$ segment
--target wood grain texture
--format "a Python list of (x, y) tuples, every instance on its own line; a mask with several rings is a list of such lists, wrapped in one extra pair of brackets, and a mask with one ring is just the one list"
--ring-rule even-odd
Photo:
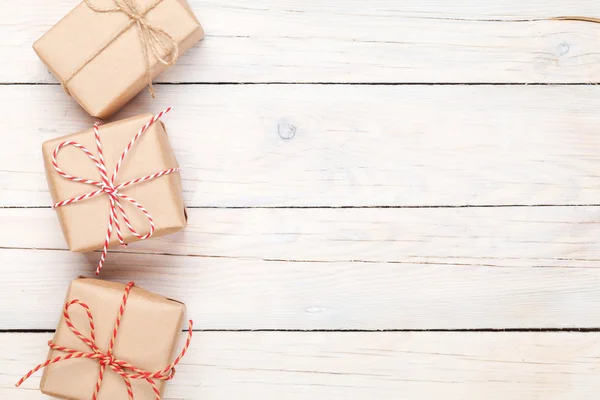
[[(485, 267), (555, 268), (596, 268), (600, 258), (600, 244), (596, 239), (600, 234), (600, 207), (519, 207), (501, 208), (484, 208), (430, 209), (389, 209), (375, 208), (353, 209), (188, 209), (188, 226), (180, 233), (131, 244), (127, 250), (117, 247), (114, 251), (124, 253), (162, 254), (166, 256), (186, 256), (279, 261), (393, 263), (415, 263)], [(48, 209), (0, 209), (0, 219), (4, 223), (0, 233), (0, 242), (4, 248), (23, 249), (67, 250), (54, 210)]]
[[(442, 398), (451, 400), (474, 399), (505, 400), (550, 399), (554, 400), (593, 399), (600, 389), (597, 379), (600, 369), (597, 359), (600, 355), (599, 333), (345, 333), (257, 332), (251, 333), (205, 332), (195, 334), (190, 351), (178, 369), (175, 379), (168, 384), (165, 400), (202, 399), (278, 399), (355, 400), (368, 398), (416, 400)], [(26, 371), (46, 356), (46, 341), (52, 336), (45, 334), (0, 334), (0, 354), (19, 356), (0, 364), (0, 397), (17, 400), (31, 400), (44, 398), (36, 389), (40, 376), (34, 376), (25, 385), (25, 389), (15, 389), (13, 385)]]
[[(158, 79), (164, 82), (520, 82), (597, 82), (600, 78), (598, 43), (599, 26), (587, 23), (556, 21), (527, 21), (561, 15), (600, 15), (600, 5), (594, 0), (568, 1), (534, 1), (502, 0), (491, 3), (472, 0), (452, 2), (379, 0), (375, 1), (343, 0), (333, 2), (260, 0), (256, 1), (223, 0), (215, 1), (189, 0), (206, 30), (206, 39), (182, 57), (176, 66)], [(32, 43), (68, 12), (76, 4), (71, 0), (49, 2), (10, 0), (5, 5), (11, 12), (0, 14), (0, 61), (4, 67), (0, 70), (0, 82), (56, 82), (31, 50)]]
[[(598, 182), (600, 161), (600, 88), (580, 86), (415, 86), (318, 86), (279, 85), (235, 86), (212, 85), (208, 86), (163, 86), (154, 103), (145, 92), (115, 118), (125, 117), (174, 105), (175, 109), (165, 122), (183, 171), (185, 199), (189, 206), (242, 207), (275, 206), (411, 206), (525, 204), (596, 204), (600, 198)], [(0, 86), (0, 97), (6, 99), (1, 129), (9, 134), (0, 136), (0, 206), (37, 206), (50, 204), (40, 151), (42, 141), (87, 128), (94, 122), (58, 87), (22, 86)]]
[[(554, 84), (600, 82), (599, 24), (543, 20), (558, 15), (600, 16), (597, 0), (453, 0), (334, 0), (189, 0), (206, 30), (207, 38), (158, 79), (156, 101), (143, 92), (114, 119), (176, 106), (166, 121), (171, 141), (183, 168), (184, 196), (189, 208), (189, 226), (182, 233), (111, 251), (102, 279), (133, 281), (144, 288), (185, 302), (199, 331), (165, 399), (395, 399), (573, 400), (594, 398), (599, 393), (600, 321), (600, 185), (600, 88)], [(19, 400), (40, 399), (38, 375), (21, 390), (12, 387), (22, 373), (44, 359), (49, 333), (16, 333), (25, 330), (54, 330), (69, 281), (81, 275), (91, 276), (99, 255), (68, 253), (49, 200), (39, 148), (42, 141), (90, 127), (93, 121), (59, 87), (33, 52), (30, 45), (75, 5), (74, 0), (4, 0), (5, 12), (0, 13), (0, 132), (0, 381), (0, 398)], [(438, 85), (434, 83), (542, 83), (550, 86)], [(592, 332), (501, 332), (510, 329), (596, 329)], [(409, 332), (459, 329), (498, 330), (493, 332)]]
[[(521, 208), (406, 209), (189, 209), (189, 227), (179, 234), (130, 245), (130, 249), (112, 251), (101, 277), (123, 281), (133, 280), (148, 289), (185, 302), (199, 329), (381, 329), (586, 328), (600, 327), (600, 281), (598, 233), (600, 228), (598, 207), (529, 207)], [(0, 250), (0, 266), (9, 273), (0, 282), (0, 329), (52, 329), (56, 324), (69, 281), (80, 275), (92, 275), (99, 255), (66, 252), (54, 213), (50, 209), (0, 210), (0, 218), (4, 223), (0, 236), (0, 243), (11, 248)]]
[[(443, 265), (381, 263), (264, 261), (248, 259), (225, 259), (182, 257), (142, 254), (111, 254), (102, 278), (124, 282), (135, 280), (140, 286), (186, 303), (189, 315), (195, 319), (198, 329), (342, 330), (513, 329), (592, 328), (600, 326), (598, 303), (600, 296), (600, 272), (594, 268), (509, 268), (467, 267), (447, 262)], [(3, 311), (0, 319), (3, 329), (54, 329), (59, 316), (68, 282), (81, 275), (91, 276), (96, 257), (57, 251), (1, 250), (0, 257), (1, 266), (12, 272), (0, 282)]]

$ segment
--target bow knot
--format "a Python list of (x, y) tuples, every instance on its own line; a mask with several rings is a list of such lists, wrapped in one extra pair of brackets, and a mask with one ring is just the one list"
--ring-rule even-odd
[(133, 3), (129, 3), (125, 0), (125, 1), (114, 0), (118, 7), (114, 10), (116, 11), (117, 9), (122, 12), (135, 22), (144, 24), (147, 29), (149, 29), (147, 24), (145, 20), (145, 15), (150, 9), (146, 10), (146, 12), (142, 13), (138, 10), (137, 6)]
[[(67, 85), (83, 68), (101, 53), (133, 24), (135, 24), (137, 28), (141, 44), (144, 61), (146, 80), (151, 96), (155, 97), (152, 81), (152, 76), (150, 62), (150, 53), (152, 53), (159, 62), (167, 66), (171, 66), (177, 61), (179, 54), (179, 43), (167, 32), (161, 28), (148, 22), (145, 15), (160, 4), (164, 0), (156, 0), (148, 7), (144, 11), (139, 11), (134, 0), (113, 0), (115, 6), (107, 8), (96, 7), (91, 0), (84, 0), (85, 4), (93, 11), (103, 13), (123, 13), (128, 17), (129, 21), (118, 31), (114, 34), (95, 52), (77, 67), (62, 83), (64, 89), (69, 93)], [(166, 47), (164, 42), (169, 43)]]
[(97, 354), (99, 354), (103, 357), (100, 358), (100, 363), (104, 365), (105, 367), (108, 366), (113, 367), (120, 368), (119, 364), (117, 363), (116, 363), (115, 359), (112, 355), (108, 354), (109, 355), (104, 355), (100, 353)]
[[(98, 158), (83, 145), (77, 142), (67, 141), (60, 143), (54, 151), (52, 158), (53, 168), (64, 178), (76, 182), (84, 183), (98, 187), (95, 191), (76, 197), (54, 203), (53, 208), (64, 206), (104, 194), (108, 195), (109, 203), (109, 215), (106, 235), (101, 257), (95, 274), (98, 275), (105, 261), (114, 225), (119, 243), (123, 246), (127, 246), (121, 230), (119, 215), (120, 215), (131, 233), (140, 240), (144, 240), (152, 236), (155, 230), (154, 220), (148, 211), (134, 199), (120, 192), (120, 190), (129, 186), (154, 179), (180, 171), (180, 168), (172, 168), (116, 185), (115, 181), (124, 159), (141, 135), (155, 122), (172, 109), (170, 107), (153, 117), (137, 132), (122, 153), (116, 165), (113, 173), (109, 178), (104, 157), (99, 131), (100, 123), (95, 123), (93, 127), (98, 154)], [(94, 163), (98, 169), (101, 177), (101, 181), (92, 180), (70, 175), (60, 168), (57, 161), (57, 156), (61, 149), (68, 146), (73, 146), (84, 152)], [(149, 232), (143, 235), (139, 234), (133, 226), (123, 206), (122, 201), (129, 202), (142, 212), (148, 221), (149, 225)]]
[(116, 188), (109, 185), (105, 185), (101, 188), (103, 192), (113, 197), (117, 197), (118, 192)]
[[(132, 365), (125, 361), (116, 359), (113, 355), (113, 350), (129, 294), (134, 283), (129, 281), (125, 289), (107, 352), (101, 352), (96, 343), (94, 318), (89, 307), (86, 303), (76, 299), (66, 303), (63, 312), (64, 321), (73, 333), (94, 352), (83, 352), (58, 345), (51, 341), (47, 342), (50, 348), (67, 354), (63, 356), (54, 357), (35, 367), (16, 383), (17, 388), (32, 375), (39, 370), (51, 364), (71, 359), (86, 358), (99, 361), (100, 369), (92, 400), (96, 400), (103, 381), (106, 368), (110, 368), (122, 377), (126, 386), (129, 400), (133, 400), (133, 393), (130, 379), (143, 379), (151, 385), (157, 400), (161, 400), (160, 392), (157, 387), (155, 380), (171, 380), (175, 373), (175, 367), (184, 356), (191, 342), (193, 327), (193, 321), (189, 321), (187, 341), (181, 352), (173, 362), (161, 370), (154, 372), (145, 371)], [(73, 305), (78, 305), (84, 309), (87, 315), (90, 329), (90, 336), (86, 337), (73, 325), (68, 309)]]

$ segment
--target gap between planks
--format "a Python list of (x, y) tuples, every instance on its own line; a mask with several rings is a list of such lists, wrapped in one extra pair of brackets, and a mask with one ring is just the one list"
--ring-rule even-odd
[[(192, 332), (213, 332), (217, 333), (222, 332), (258, 333), (263, 332), (298, 333), (537, 333), (556, 333), (560, 332), (571, 333), (600, 333), (600, 328), (583, 328), (500, 328), (462, 329), (364, 329), (193, 329)], [(5, 333), (54, 333), (55, 329), (0, 329), (0, 334)], [(187, 333), (188, 329), (182, 329), (180, 333)]]
[[(321, 82), (317, 81), (311, 82), (275, 81), (260, 81), (238, 82), (217, 81), (213, 82), (190, 81), (184, 82), (153, 82), (153, 86), (246, 86), (275, 85), (316, 86), (320, 85), (325, 86), (597, 86), (600, 82), (534, 82), (530, 83), (516, 82), (427, 82), (351, 82), (338, 81), (326, 82), (328, 81)], [(60, 86), (59, 82), (0, 82), (0, 86)]]
[[(216, 209), (248, 210), (255, 209), (279, 209), (283, 210), (288, 209), (303, 209), (307, 210), (320, 209), (441, 209), (490, 208), (539, 208), (570, 207), (600, 207), (600, 203), (590, 203), (588, 204), (476, 204), (454, 205), (425, 205), (371, 206), (366, 205), (364, 206), (301, 206), (186, 206), (186, 209), (207, 209), (205, 210)], [(17, 210), (22, 209), (52, 209), (52, 206), (0, 206), (0, 209), (13, 209)]]

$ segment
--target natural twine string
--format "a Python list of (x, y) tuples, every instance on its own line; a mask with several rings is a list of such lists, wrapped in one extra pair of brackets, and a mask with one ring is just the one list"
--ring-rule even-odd
[(600, 18), (589, 17), (579, 16), (560, 16), (558, 17), (554, 17), (550, 19), (552, 20), (573, 21), (578, 21), (596, 23), (600, 23)]
[[(171, 364), (156, 372), (149, 372), (136, 367), (123, 360), (116, 359), (113, 354), (114, 346), (130, 291), (135, 283), (129, 282), (126, 286), (107, 352), (103, 353), (96, 344), (95, 327), (93, 316), (89, 307), (86, 303), (76, 299), (66, 303), (63, 312), (65, 322), (71, 331), (93, 351), (91, 352), (83, 352), (61, 346), (49, 341), (48, 346), (53, 350), (68, 353), (63, 356), (58, 356), (36, 366), (26, 374), (16, 384), (17, 388), (32, 375), (48, 365), (72, 359), (86, 358), (98, 361), (100, 368), (98, 379), (91, 400), (96, 400), (104, 378), (104, 373), (107, 366), (122, 377), (125, 383), (129, 400), (134, 399), (131, 383), (131, 379), (142, 379), (147, 381), (151, 386), (156, 396), (156, 400), (161, 400), (160, 392), (156, 385), (155, 380), (162, 380), (167, 381), (173, 379), (175, 372), (175, 367), (184, 356), (191, 342), (193, 330), (193, 321), (189, 319), (188, 335), (185, 345), (180, 353)], [(89, 338), (84, 335), (73, 325), (69, 313), (69, 308), (73, 305), (78, 305), (84, 309), (88, 318), (90, 329), (90, 334)]]
[[(156, 0), (147, 8), (143, 11), (139, 11), (134, 0), (113, 0), (116, 7), (102, 8), (94, 6), (91, 0), (84, 0), (85, 4), (92, 10), (96, 12), (105, 13), (117, 12), (124, 13), (129, 19), (126, 25), (116, 32), (95, 52), (78, 66), (67, 78), (62, 81), (62, 85), (66, 92), (70, 94), (67, 85), (81, 70), (101, 53), (133, 24), (135, 23), (137, 28), (142, 47), (145, 69), (146, 80), (151, 96), (155, 97), (152, 81), (149, 56), (149, 50), (156, 57), (158, 61), (167, 66), (173, 65), (176, 61), (179, 55), (179, 47), (177, 42), (171, 35), (161, 28), (151, 24), (146, 20), (145, 15), (164, 0)], [(172, 50), (169, 52), (160, 39), (159, 34), (168, 39), (172, 46)], [(162, 54), (170, 55), (165, 58)]]
[[(120, 192), (119, 190), (132, 185), (151, 180), (180, 171), (180, 168), (172, 168), (116, 185), (115, 180), (125, 158), (136, 142), (150, 126), (160, 119), (173, 108), (169, 107), (151, 118), (134, 136), (125, 148), (118, 161), (109, 180), (99, 133), (99, 122), (94, 125), (95, 142), (98, 150), (98, 158), (82, 144), (72, 141), (66, 141), (59, 144), (53, 152), (52, 163), (55, 170), (65, 179), (96, 186), (100, 189), (85, 194), (55, 203), (52, 208), (65, 206), (104, 194), (108, 196), (110, 202), (108, 226), (101, 257), (96, 270), (96, 275), (98, 275), (106, 259), (114, 224), (120, 245), (127, 246), (121, 231), (117, 209), (131, 233), (139, 239), (144, 240), (152, 236), (155, 230), (154, 220), (150, 214), (142, 205), (132, 198)], [(101, 177), (101, 182), (71, 175), (63, 171), (58, 165), (57, 156), (61, 149), (68, 146), (73, 146), (83, 151), (94, 163), (98, 169)], [(132, 225), (120, 201), (125, 200), (132, 204), (146, 216), (150, 226), (149, 232), (144, 235), (139, 234)]]

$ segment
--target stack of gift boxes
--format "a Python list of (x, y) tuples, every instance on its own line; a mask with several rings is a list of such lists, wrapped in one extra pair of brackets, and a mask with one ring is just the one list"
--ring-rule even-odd
[[(169, 142), (166, 128), (160, 119), (170, 108), (156, 115), (144, 114), (91, 128), (45, 142), (42, 147), (48, 185), (63, 233), (70, 250), (80, 252), (101, 250), (95, 274), (100, 273), (110, 246), (129, 243), (180, 231), (186, 223), (179, 166)], [(90, 278), (80, 278), (71, 282), (62, 314), (46, 361), (35, 367), (18, 382), (17, 387), (39, 370), (44, 370), (39, 390), (56, 398), (81, 400), (160, 399), (166, 382), (174, 377), (175, 367), (185, 354), (191, 340), (192, 322), (188, 322), (188, 337), (182, 349), (175, 355), (185, 317), (185, 305), (135, 287), (132, 282), (127, 285)], [(186, 0), (85, 0), (34, 43), (34, 50), (71, 96), (91, 115), (98, 118), (107, 118), (120, 109), (147, 86), (154, 97), (151, 81), (203, 37), (203, 31)]]

